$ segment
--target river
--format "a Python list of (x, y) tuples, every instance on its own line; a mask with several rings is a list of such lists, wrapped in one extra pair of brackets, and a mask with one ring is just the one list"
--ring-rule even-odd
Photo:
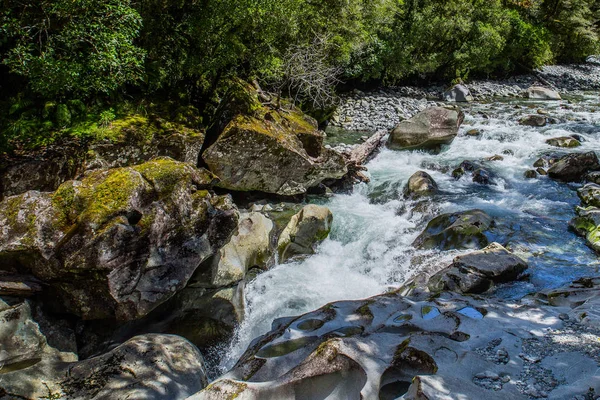
[[(449, 264), (460, 251), (417, 251), (410, 245), (433, 216), (442, 213), (478, 208), (490, 214), (502, 228), (496, 240), (529, 262), (530, 280), (499, 286), (495, 290), (500, 297), (517, 298), (541, 289), (560, 286), (578, 277), (589, 275), (598, 270), (598, 257), (585, 245), (584, 240), (568, 230), (568, 224), (579, 201), (575, 190), (579, 185), (558, 183), (543, 176), (533, 179), (524, 179), (524, 174), (542, 154), (550, 152), (567, 152), (544, 143), (549, 138), (578, 134), (583, 139), (582, 146), (571, 151), (600, 151), (600, 99), (597, 93), (579, 93), (559, 102), (535, 102), (514, 99), (466, 105), (463, 109), (466, 115), (458, 137), (438, 155), (415, 151), (393, 151), (384, 148), (367, 166), (371, 183), (356, 186), (353, 194), (337, 194), (326, 200), (316, 200), (333, 211), (334, 223), (330, 237), (319, 246), (316, 254), (303, 260), (278, 265), (249, 282), (246, 287), (246, 319), (237, 331), (233, 342), (223, 351), (219, 369), (224, 372), (232, 366), (254, 338), (267, 332), (275, 318), (302, 314), (333, 301), (365, 298), (399, 287), (418, 272), (425, 270), (435, 270)], [(402, 189), (409, 177), (419, 169), (428, 172), (439, 185), (440, 193), (426, 203), (403, 200)], [(456, 181), (451, 175), (452, 170), (464, 160), (478, 161), (499, 154), (504, 158), (498, 161), (483, 161), (482, 165), (493, 174), (493, 185), (483, 185), (473, 182), (468, 175)], [(518, 121), (523, 115), (534, 114), (540, 109), (562, 122), (541, 127), (519, 126)], [(465, 135), (470, 129), (479, 129), (482, 133), (476, 137)]]

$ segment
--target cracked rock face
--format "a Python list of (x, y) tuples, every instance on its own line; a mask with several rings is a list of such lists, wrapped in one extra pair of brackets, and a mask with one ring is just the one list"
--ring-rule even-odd
[[(253, 342), (232, 370), (189, 400), (220, 399), (227, 396), (243, 399), (275, 398), (280, 399), (319, 398), (370, 399), (528, 399), (547, 396), (568, 399), (600, 390), (600, 377), (596, 373), (600, 355), (598, 328), (576, 314), (578, 308), (597, 302), (599, 282), (594, 281), (587, 285), (577, 284), (558, 292), (552, 291), (537, 299), (528, 298), (515, 302), (444, 292), (436, 296), (419, 290), (405, 297), (397, 293), (391, 293), (360, 301), (340, 301), (298, 317), (275, 321), (273, 330)], [(561, 298), (576, 296), (578, 300), (554, 306), (547, 303), (546, 298)]]
[(30, 274), (46, 284), (43, 294), (45, 302), (61, 312), (69, 312), (86, 319), (114, 318), (128, 320), (140, 318), (183, 288), (198, 266), (229, 240), (237, 225), (237, 211), (229, 198), (211, 195), (208, 190), (215, 181), (214, 176), (206, 171), (165, 157), (136, 166), (92, 172), (80, 181), (70, 181), (63, 184), (53, 193), (30, 192), (5, 199), (0, 205), (0, 268), (10, 273)]

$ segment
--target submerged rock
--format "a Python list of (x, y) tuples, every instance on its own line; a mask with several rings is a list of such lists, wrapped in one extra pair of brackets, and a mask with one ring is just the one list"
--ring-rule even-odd
[(456, 257), (451, 265), (430, 278), (428, 286), (430, 290), (434, 292), (448, 290), (463, 293), (482, 293), (490, 289), (494, 284), (515, 281), (528, 267), (525, 261), (511, 253), (498, 243), (492, 243), (482, 250)]
[(413, 198), (425, 196), (430, 196), (438, 192), (438, 187), (436, 183), (431, 176), (427, 173), (423, 171), (418, 171), (410, 177), (406, 186), (404, 189), (404, 195), (407, 197), (411, 197)]
[(95, 400), (106, 399), (146, 399), (150, 400), (173, 399), (184, 399), (205, 387), (207, 383), (204, 361), (198, 350), (185, 339), (171, 335), (150, 334), (135, 337), (106, 354), (79, 362), (70, 362), (42, 361), (32, 366), (15, 371), (0, 374), (0, 399), (6, 400), (18, 398), (85, 399)]
[(453, 109), (438, 107), (430, 107), (419, 113), (411, 119), (400, 122), (391, 133), (386, 146), (392, 149), (404, 150), (423, 149), (430, 150), (438, 148), (441, 145), (451, 143), (458, 134), (458, 130), (464, 118), (464, 114), (458, 108)]
[(557, 138), (553, 138), (546, 140), (546, 143), (552, 146), (564, 148), (572, 148), (581, 146), (581, 143), (577, 140), (571, 137), (559, 137)]
[(528, 170), (523, 174), (524, 178), (529, 179), (533, 179), (537, 178), (538, 174), (539, 173), (535, 170)]
[(589, 152), (585, 153), (572, 153), (564, 156), (554, 163), (547, 171), (550, 178), (557, 180), (570, 182), (583, 180), (587, 173), (593, 171), (600, 170), (600, 162), (595, 152)]
[(442, 250), (459, 249), (482, 248), (488, 245), (489, 242), (486, 234), (493, 225), (493, 219), (482, 210), (470, 210), (468, 211), (445, 214), (440, 215), (429, 222), (426, 228), (416, 239), (412, 245), (418, 248), (427, 249), (437, 248)]
[(30, 273), (49, 287), (42, 293), (47, 304), (62, 312), (69, 312), (86, 319), (114, 318), (128, 320), (142, 317), (184, 287), (198, 266), (228, 241), (237, 224), (237, 211), (228, 196), (213, 196), (206, 190), (216, 182), (213, 175), (190, 165), (163, 158), (136, 166), (93, 172), (80, 181), (67, 181), (54, 193), (29, 192), (5, 199), (0, 205), (0, 268), (10, 273)]
[(333, 216), (330, 210), (326, 207), (311, 204), (306, 206), (298, 213), (293, 216), (291, 220), (281, 234), (279, 238), (277, 246), (279, 255), (279, 262), (283, 262), (296, 255), (305, 255), (314, 253), (314, 246), (324, 240), (328, 236), (331, 229), (331, 224), (333, 220)]
[(532, 86), (527, 89), (526, 95), (529, 99), (542, 100), (560, 100), (562, 99), (559, 93), (551, 89), (539, 86)]

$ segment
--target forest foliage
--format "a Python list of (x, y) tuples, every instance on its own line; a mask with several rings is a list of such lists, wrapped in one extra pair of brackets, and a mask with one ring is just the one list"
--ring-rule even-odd
[(600, 2), (595, 0), (176, 0), (0, 0), (0, 86), (3, 94), (0, 106), (1, 151), (18, 145), (33, 147), (54, 139), (39, 134), (71, 127), (79, 122), (103, 124), (123, 102), (141, 98), (160, 98), (194, 105), (203, 110), (220, 95), (229, 78), (236, 77), (259, 82), (266, 89), (280, 92), (312, 107), (326, 106), (315, 100), (314, 92), (326, 100), (330, 96), (311, 86), (315, 70), (326, 72), (327, 91), (340, 82), (377, 82), (392, 84), (416, 78), (421, 80), (466, 78), (474, 76), (495, 76), (539, 67), (549, 63), (581, 62), (586, 56), (600, 53)]

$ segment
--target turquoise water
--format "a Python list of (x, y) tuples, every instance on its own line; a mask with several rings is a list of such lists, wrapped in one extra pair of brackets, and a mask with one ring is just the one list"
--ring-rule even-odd
[[(584, 138), (583, 145), (573, 151), (600, 151), (600, 97), (594, 93), (571, 96), (570, 101), (548, 102), (505, 101), (471, 105), (465, 108), (466, 118), (458, 137), (439, 154), (384, 150), (368, 164), (371, 183), (358, 185), (352, 194), (340, 194), (321, 202), (329, 207), (335, 216), (331, 236), (320, 245), (316, 254), (304, 260), (279, 265), (248, 283), (246, 289), (246, 317), (221, 364), (221, 369), (226, 370), (235, 362), (252, 340), (270, 329), (272, 320), (279, 317), (302, 314), (332, 301), (365, 298), (400, 286), (420, 271), (436, 271), (447, 265), (461, 252), (417, 251), (410, 245), (432, 217), (440, 213), (479, 208), (493, 216), (499, 226), (495, 239), (529, 262), (530, 281), (507, 284), (495, 289), (498, 295), (508, 298), (516, 298), (541, 289), (561, 286), (576, 278), (597, 273), (599, 266), (598, 258), (585, 244), (583, 239), (568, 231), (568, 222), (574, 215), (574, 207), (579, 204), (576, 192), (578, 185), (557, 183), (545, 177), (526, 179), (522, 176), (543, 153), (561, 151), (544, 143), (548, 138), (578, 134)], [(401, 191), (410, 176), (419, 169), (429, 172), (439, 185), (441, 193), (427, 202), (409, 202), (402, 199)], [(457, 181), (450, 176), (451, 170), (464, 160), (479, 161), (498, 154), (505, 158), (500, 161), (483, 161), (482, 165), (494, 175), (494, 185), (486, 186), (475, 183), (467, 176)], [(565, 122), (539, 128), (519, 126), (517, 122), (524, 115), (537, 113), (538, 108)], [(466, 136), (466, 132), (474, 127), (483, 133), (477, 137)]]

